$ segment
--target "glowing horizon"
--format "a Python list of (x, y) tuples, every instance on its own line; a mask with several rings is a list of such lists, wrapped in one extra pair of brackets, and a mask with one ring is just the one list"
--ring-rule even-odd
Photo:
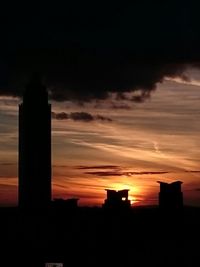
[[(161, 180), (168, 182), (179, 180), (183, 181), (183, 187), (184, 199), (186, 204), (200, 206), (199, 182), (200, 174), (200, 139), (199, 135), (200, 129), (198, 122), (200, 118), (199, 110), (200, 90), (200, 71), (190, 70), (191, 80), (196, 83), (183, 82), (179, 79), (169, 79), (158, 85), (157, 89), (150, 98), (143, 103), (134, 103), (127, 99), (121, 100), (120, 105), (112, 99), (91, 103), (80, 106), (70, 102), (52, 102), (52, 112), (70, 114), (74, 112), (92, 114), (86, 122), (83, 117), (66, 119), (52, 119), (52, 180), (53, 198), (61, 197), (63, 198), (76, 197), (80, 198), (79, 205), (102, 205), (106, 195), (104, 189), (108, 188), (117, 190), (130, 189), (129, 195), (133, 205), (157, 205), (159, 187), (156, 181)], [(0, 133), (1, 138), (0, 143), (1, 150), (0, 157), (0, 205), (17, 205), (17, 197), (18, 123), (18, 107), (19, 99), (0, 96), (0, 105), (1, 126)]]

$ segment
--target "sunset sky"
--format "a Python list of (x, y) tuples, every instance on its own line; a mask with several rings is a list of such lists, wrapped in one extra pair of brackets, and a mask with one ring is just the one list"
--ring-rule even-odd
[(7, 1), (1, 5), (0, 45), (0, 205), (17, 205), (18, 133), (18, 105), (21, 100), (22, 93), (31, 75), (35, 72), (40, 73), (49, 92), (49, 99), (52, 105), (52, 166), (53, 198), (61, 198), (78, 197), (80, 205), (101, 205), (106, 197), (105, 189), (130, 189), (130, 197), (133, 205), (153, 205), (158, 203), (159, 180), (170, 182), (177, 180), (183, 181), (184, 202), (188, 205), (200, 205), (200, 113), (199, 109), (200, 99), (200, 20), (198, 4), (184, 0), (170, 1), (124, 1), (80, 1), (63, 1), (63, 3), (30, 0), (26, 4), (17, 2), (12, 5)]
[[(177, 180), (183, 181), (184, 202), (188, 205), (200, 205), (200, 126), (199, 122), (200, 118), (199, 106), (200, 102), (200, 70), (192, 68), (188, 68), (185, 73), (188, 79), (172, 78), (166, 77), (163, 82), (157, 84), (157, 88), (148, 99), (140, 103), (131, 101), (131, 92), (123, 100), (117, 100), (113, 94), (106, 100), (92, 101), (81, 105), (68, 101), (58, 102), (52, 100), (52, 126), (53, 198), (60, 198), (79, 197), (79, 205), (101, 205), (106, 197), (105, 189), (130, 189), (130, 197), (133, 205), (153, 205), (158, 203), (159, 181), (171, 182)], [(18, 136), (18, 108), (19, 98), (1, 96), (0, 101), (0, 138), (0, 205), (17, 205), (17, 190), (18, 180), (17, 176)]]

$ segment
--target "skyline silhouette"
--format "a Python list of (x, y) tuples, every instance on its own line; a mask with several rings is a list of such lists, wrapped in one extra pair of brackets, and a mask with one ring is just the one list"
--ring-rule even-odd
[[(150, 198), (146, 197), (146, 202), (147, 203), (143, 204), (142, 201), (138, 201), (138, 198), (143, 198), (143, 194), (136, 191), (143, 183), (143, 181), (137, 181), (137, 177), (144, 176), (156, 176), (158, 180), (158, 178), (165, 176), (168, 178), (162, 180), (168, 182), (169, 180), (168, 176), (169, 178), (170, 176), (170, 182), (172, 182), (177, 179), (176, 172), (166, 171), (131, 171), (130, 167), (126, 170), (124, 171), (120, 166), (114, 165), (108, 165), (104, 164), (106, 165), (82, 166), (75, 166), (74, 168), (78, 170), (80, 170), (80, 174), (82, 171), (82, 176), (84, 173), (88, 176), (91, 177), (92, 174), (95, 177), (101, 177), (105, 176), (108, 180), (109, 176), (114, 177), (122, 177), (124, 176), (123, 180), (127, 181), (127, 177), (130, 177), (128, 183), (127, 182), (123, 183), (111, 183), (110, 190), (113, 190), (118, 189), (118, 190), (126, 188), (130, 190), (131, 195), (130, 196), (131, 203), (135, 206), (142, 204), (142, 205), (158, 205), (159, 200), (158, 199), (158, 192), (159, 188), (154, 185), (155, 189), (154, 193), (155, 195), (153, 204), (149, 204), (148, 201), (151, 197), (150, 195)], [(67, 188), (67, 194), (62, 194), (56, 195), (55, 192), (55, 186), (53, 182), (52, 185), (52, 194), (54, 194), (53, 198), (61, 198), (65, 199), (66, 197), (71, 198), (79, 198), (80, 200), (80, 205), (84, 205), (87, 206), (88, 204), (82, 204), (82, 202), (87, 196), (89, 200), (90, 198), (90, 193), (92, 197), (93, 192), (89, 193), (83, 197), (82, 198), (82, 193), (78, 191), (79, 185), (72, 185), (70, 179), (68, 180), (66, 179), (65, 185), (61, 185), (63, 189)], [(89, 204), (90, 207), (91, 206), (101, 206), (104, 200), (104, 196), (103, 191), (104, 188), (109, 188), (109, 181), (108, 183), (104, 183), (103, 188), (99, 191), (102, 195), (101, 200), (99, 200), (98, 204), (94, 203)], [(183, 174), (188, 176), (190, 177), (198, 175), (198, 171), (189, 170), (187, 171), (183, 171)], [(59, 123), (65, 123), (65, 121), (61, 115), (58, 115), (62, 117), (60, 120), (60, 118), (55, 120), (54, 116), (51, 118), (52, 120), (53, 125), (58, 122)], [(60, 168), (67, 171), (71, 172), (71, 167), (64, 166), (66, 165), (61, 166)], [(37, 92), (32, 99), (31, 101), (35, 103), (37, 103), (38, 99), (37, 96), (36, 98)], [(85, 115), (84, 113), (77, 113), (77, 117), (75, 118), (81, 118), (82, 120), (82, 115), (86, 116)], [(66, 149), (66, 154), (70, 159), (71, 154)], [(55, 172), (58, 166), (54, 165), (53, 167), (54, 169), (54, 176), (56, 175)], [(104, 122), (104, 120), (103, 119), (102, 124), (107, 123), (111, 123), (108, 121)], [(197, 195), (199, 190), (195, 189), (194, 189)], [(189, 192), (190, 191), (186, 190), (186, 197)], [(41, 116), (39, 115), (34, 115), (37, 116), (37, 120)], [(89, 159), (90, 158), (90, 154), (88, 153), (87, 155)], [(161, 152), (157, 151), (158, 148), (156, 147), (156, 152), (160, 153)], [(89, 123), (87, 118), (87, 122), (84, 121), (84, 123)], [(85, 187), (86, 188), (87, 187), (87, 183), (86, 182)], [(60, 138), (61, 137), (57, 138), (58, 142)], [(115, 178), (115, 181), (120, 180)], [(59, 157), (59, 155), (57, 152), (57, 157)], [(174, 179), (171, 178), (175, 175)], [(28, 127), (31, 129), (32, 126)], [(69, 183), (70, 186), (68, 186), (68, 181)], [(20, 187), (18, 189), (20, 192)], [(187, 206), (187, 200), (185, 203), (186, 203)], [(65, 118), (66, 114), (64, 114)], [(95, 123), (95, 121), (93, 122), (91, 123)], [(71, 127), (70, 122), (69, 125)], [(5, 167), (7, 166), (5, 163)], [(72, 192), (76, 191), (76, 193)], [(41, 162), (43, 162), (42, 159)], [(77, 163), (79, 163), (78, 160)], [(184, 188), (183, 191), (185, 191)], [(35, 108), (34, 106), (33, 109)], [(52, 112), (51, 115), (52, 117)], [(76, 119), (75, 122), (76, 124)], [(136, 158), (138, 157), (137, 155)], [(67, 173), (66, 176), (67, 178)], [(136, 179), (133, 178), (135, 177)], [(92, 183), (92, 178), (91, 181)], [(37, 188), (36, 191), (38, 190)]]
[(141, 267), (154, 266), (197, 266), (199, 261), (200, 219), (200, 21), (198, 1), (179, 0), (167, 1), (61, 1), (28, 1), (24, 2), (16, 1), (3, 1), (1, 5), (0, 82), (0, 267), (59, 267), (84, 266), (88, 267), (105, 266)]
[[(44, 208), (51, 207), (53, 203), (51, 197), (52, 193), (51, 178), (51, 125), (51, 105), (48, 100), (48, 93), (43, 83), (39, 74), (35, 73), (32, 76), (24, 91), (22, 102), (19, 106), (19, 160), (18, 164), (19, 174), (19, 197), (18, 206), (22, 208)], [(159, 199), (158, 205), (162, 208), (179, 208), (183, 206), (183, 195), (181, 191), (181, 186), (182, 182), (178, 181), (169, 184), (159, 181), (160, 186)], [(131, 206), (131, 202), (128, 198), (128, 193), (129, 189), (117, 190), (106, 189), (107, 193), (107, 198), (102, 207), (109, 208), (128, 208)], [(71, 207), (77, 207), (78, 198), (65, 199), (55, 199), (54, 206)]]
[(0, 202), (0, 206), (16, 206), (18, 198), (18, 164), (17, 160), (18, 128), (18, 105), (23, 94), (24, 86), (35, 69), (43, 75), (52, 105), (52, 148), (54, 152), (52, 160), (52, 198), (79, 198), (82, 206), (101, 206), (104, 199), (104, 187), (113, 190), (130, 189), (129, 198), (134, 205), (157, 205), (158, 179), (170, 183), (178, 180), (183, 181), (184, 198), (186, 205), (200, 206), (199, 181), (200, 137), (199, 112), (200, 84), (199, 21), (197, 5), (184, 0), (179, 5), (176, 0), (173, 5), (167, 2), (163, 5), (147, 1), (127, 4), (121, 3), (103, 3), (97, 7), (94, 3), (73, 3), (58, 5), (45, 4), (21, 5), (14, 5), (12, 9), (6, 4), (2, 9), (2, 32), (0, 74)]
[[(84, 106), (77, 106), (72, 103), (52, 101), (50, 88), (48, 88), (50, 100), (53, 105), (52, 111), (58, 114), (51, 117), (52, 129), (52, 147), (53, 151), (52, 174), (52, 198), (80, 198), (80, 206), (101, 206), (104, 200), (104, 189), (108, 188), (112, 190), (130, 189), (130, 200), (133, 205), (157, 205), (159, 186), (155, 184), (158, 179), (168, 183), (178, 180), (183, 181), (183, 188), (185, 204), (199, 206), (199, 189), (198, 184), (199, 170), (198, 165), (199, 151), (198, 147), (199, 137), (199, 125), (194, 122), (194, 118), (198, 118), (198, 87), (183, 84), (177, 85), (176, 81), (167, 81), (163, 87), (155, 93), (150, 102), (140, 103), (132, 109), (117, 109), (110, 106), (103, 108)], [(22, 101), (16, 98), (2, 98), (0, 102), (2, 109), (1, 145), (2, 149), (0, 156), (1, 181), (0, 188), (0, 205), (5, 206), (16, 206), (18, 202), (18, 177), (17, 173), (18, 157), (18, 133), (18, 105)], [(104, 117), (110, 117), (112, 121), (96, 119), (98, 114)], [(184, 97), (180, 98), (178, 89), (184, 91)], [(173, 85), (172, 89), (168, 88), (169, 84)], [(184, 124), (190, 125), (187, 129)]]

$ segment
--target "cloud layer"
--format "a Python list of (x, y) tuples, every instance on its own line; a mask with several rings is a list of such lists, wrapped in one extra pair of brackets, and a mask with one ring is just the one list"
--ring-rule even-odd
[(199, 66), (200, 57), (199, 8), (194, 4), (185, 0), (180, 1), (176, 0), (163, 3), (148, 1), (135, 1), (129, 4), (108, 2), (97, 5), (93, 2), (76, 4), (72, 2), (61, 4), (40, 3), (38, 7), (36, 3), (20, 6), (19, 2), (11, 11), (10, 6), (2, 7), (2, 20), (1, 37), (0, 52), (1, 61), (0, 66), (0, 94), (5, 95), (21, 95), (29, 75), (34, 71), (39, 71), (44, 76), (46, 84), (51, 92), (51, 98), (58, 101), (69, 100), (82, 102), (97, 99), (105, 99), (113, 92), (117, 93), (117, 99), (123, 98), (125, 92), (134, 92), (138, 94), (131, 99), (139, 103), (148, 97), (158, 82), (162, 82), (164, 77), (181, 77), (187, 65), (194, 65)]
[(84, 112), (73, 112), (69, 113), (61, 112), (60, 113), (52, 112), (52, 118), (58, 120), (67, 120), (69, 119), (75, 121), (91, 122), (96, 120), (99, 121), (103, 121), (110, 122), (113, 120), (109, 118), (101, 115), (91, 115), (90, 113)]
[(169, 172), (165, 171), (158, 171), (148, 172), (144, 171), (140, 172), (135, 172), (129, 171), (131, 172), (123, 171), (92, 171), (94, 172), (90, 171), (92, 172), (85, 172), (85, 174), (88, 174), (98, 176), (126, 176), (143, 175), (153, 175), (162, 174), (166, 174)]

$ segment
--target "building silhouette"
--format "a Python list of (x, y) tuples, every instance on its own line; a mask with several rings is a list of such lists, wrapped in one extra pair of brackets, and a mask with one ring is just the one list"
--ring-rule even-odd
[(106, 189), (107, 193), (107, 199), (105, 201), (103, 205), (103, 207), (108, 208), (129, 208), (131, 204), (130, 205), (130, 200), (128, 200), (128, 189), (116, 191), (117, 190), (112, 190)]
[(48, 93), (45, 87), (42, 83), (39, 76), (34, 75), (28, 84), (24, 92), (22, 102), (19, 106), (19, 164), (18, 168), (19, 180), (19, 206), (24, 208), (43, 207), (49, 206), (51, 199), (51, 106), (48, 102)]
[(164, 182), (158, 181), (159, 185), (160, 183), (159, 201), (159, 207), (164, 208), (182, 208), (183, 206), (183, 194), (181, 190), (181, 186), (182, 182), (180, 181), (176, 181), (169, 184)]

